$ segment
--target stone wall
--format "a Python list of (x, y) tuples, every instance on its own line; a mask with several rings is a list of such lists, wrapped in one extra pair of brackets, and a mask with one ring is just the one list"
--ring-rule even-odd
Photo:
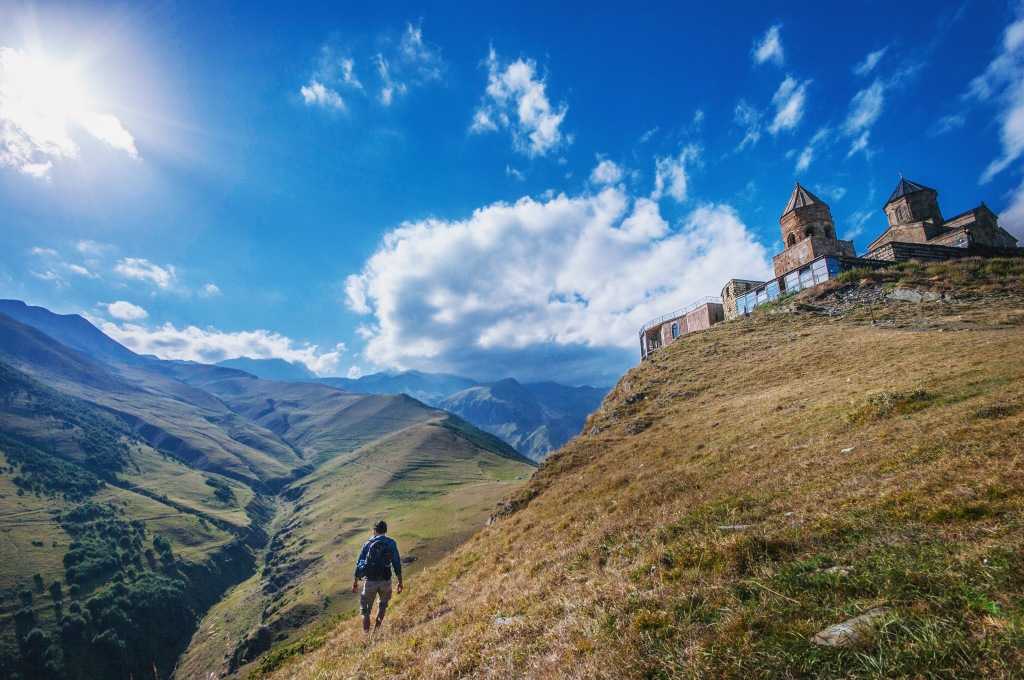
[(795, 245), (784, 250), (773, 258), (773, 264), (775, 276), (780, 277), (793, 270), (821, 256), (829, 255), (855, 257), (853, 241), (844, 241), (815, 237), (810, 237), (800, 241)]
[(968, 249), (932, 244), (928, 244), (893, 242), (889, 242), (866, 254), (865, 257), (869, 259), (889, 261), (897, 261), (916, 260), (924, 262), (942, 261), (970, 255)]
[(880, 247), (886, 243), (892, 242), (909, 243), (926, 243), (930, 237), (924, 222), (914, 222), (892, 226), (868, 246), (868, 250), (872, 250)]
[(998, 225), (997, 217), (985, 206), (983, 205), (973, 211), (975, 215), (975, 221), (969, 228), (972, 242), (977, 244), (997, 248), (1017, 248), (1018, 241), (1008, 232)]
[(736, 299), (753, 289), (766, 283), (762, 281), (732, 279), (726, 284), (721, 293), (724, 320), (730, 320), (738, 317), (736, 309)]

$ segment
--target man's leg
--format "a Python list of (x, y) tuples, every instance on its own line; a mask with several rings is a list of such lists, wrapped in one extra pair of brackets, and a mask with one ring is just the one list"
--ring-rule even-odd
[(363, 621), (363, 627), (364, 633), (368, 633), (370, 629), (370, 615), (375, 593), (376, 592), (368, 588), (369, 584), (369, 580), (364, 580), (362, 589), (360, 595), (360, 605)]
[(379, 589), (379, 600), (377, 617), (376, 618), (375, 629), (380, 627), (384, 618), (389, 601), (392, 593), (391, 589), (390, 582), (385, 582), (385, 585)]

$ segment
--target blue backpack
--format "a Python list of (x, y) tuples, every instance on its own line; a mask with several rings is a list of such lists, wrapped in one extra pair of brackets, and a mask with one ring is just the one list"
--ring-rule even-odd
[(391, 564), (393, 556), (390, 540), (383, 536), (377, 536), (369, 540), (365, 558), (357, 562), (356, 578), (364, 578), (375, 581), (391, 579)]

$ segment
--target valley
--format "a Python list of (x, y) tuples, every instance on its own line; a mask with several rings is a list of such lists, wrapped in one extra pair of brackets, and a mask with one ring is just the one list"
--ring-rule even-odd
[(348, 591), (353, 560), (373, 518), (387, 515), (413, 572), (437, 559), (481, 526), (499, 501), (528, 479), (533, 465), (502, 441), (449, 414), (402, 395), (359, 395), (322, 384), (264, 381), (240, 370), (138, 356), (119, 346), (78, 316), (60, 316), (10, 300), (0, 302), (0, 534), (0, 670), (12, 677), (83, 678), (152, 675), (185, 678), (233, 672), (273, 646), (283, 644), (324, 616), (349, 615), (356, 601)]

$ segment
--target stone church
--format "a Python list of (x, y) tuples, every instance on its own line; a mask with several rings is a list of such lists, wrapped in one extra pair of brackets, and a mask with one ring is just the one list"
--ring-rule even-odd
[[(640, 330), (641, 356), (645, 358), (652, 351), (693, 330), (698, 330), (716, 322), (748, 314), (760, 305), (820, 284), (854, 268), (881, 267), (897, 260), (939, 261), (963, 257), (1024, 256), (1016, 238), (999, 225), (998, 218), (983, 202), (976, 207), (946, 219), (940, 210), (937, 190), (901, 177), (882, 209), (888, 220), (887, 229), (869, 245), (864, 255), (856, 256), (853, 241), (838, 239), (829, 205), (797, 182), (779, 220), (784, 248), (773, 259), (774, 280), (766, 281), (731, 279), (721, 290), (721, 299), (708, 299), (648, 322)], [(708, 319), (708, 324), (685, 324), (686, 318), (696, 315)]]

